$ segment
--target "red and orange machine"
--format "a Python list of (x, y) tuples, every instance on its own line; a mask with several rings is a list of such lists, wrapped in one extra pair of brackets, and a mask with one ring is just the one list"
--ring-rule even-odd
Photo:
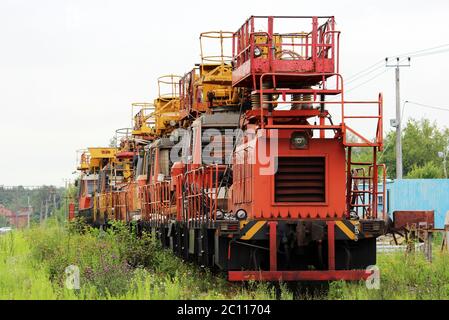
[[(251, 270), (238, 270), (241, 263), (231, 264), (229, 280), (335, 280), (339, 279), (352, 280), (367, 278), (366, 267), (376, 263), (376, 237), (384, 232), (386, 215), (378, 212), (377, 202), (379, 177), (385, 177), (385, 168), (377, 163), (376, 154), (382, 147), (382, 97), (374, 101), (345, 101), (344, 96), (344, 81), (339, 72), (339, 32), (335, 30), (334, 17), (268, 17), (253, 16), (248, 19), (234, 35), (234, 55), (233, 86), (251, 89), (252, 109), (245, 112), (242, 122), (243, 129), (256, 133), (237, 147), (233, 169), (234, 175), (230, 208), (240, 216), (247, 216), (239, 243), (230, 245), (230, 260), (243, 255), (237, 248), (249, 247), (250, 243), (241, 241), (252, 239), (268, 242), (266, 246), (258, 245), (265, 254), (258, 257), (265, 261), (265, 267)], [(370, 119), (376, 124), (375, 140), (369, 140), (348, 125), (349, 120)], [(363, 164), (351, 161), (353, 147), (366, 147), (372, 149), (372, 160)], [(373, 104), (377, 112), (373, 115), (349, 115), (346, 110), (349, 104), (358, 106), (360, 111)], [(310, 26), (309, 32), (280, 32), (285, 24), (297, 26), (304, 22)], [(339, 106), (341, 123), (334, 124), (330, 114)], [(260, 149), (268, 149), (270, 169), (260, 161), (267, 151)], [(348, 139), (350, 132), (355, 139)]]
[[(382, 187), (385, 177), (385, 166), (377, 164), (377, 153), (382, 147), (382, 95), (372, 101), (346, 101), (344, 94), (344, 80), (339, 71), (339, 36), (333, 17), (252, 16), (235, 32), (204, 32), (200, 39), (219, 39), (220, 54), (210, 56), (202, 53), (202, 63), (180, 79), (176, 94), (170, 97), (170, 110), (156, 106), (153, 123), (151, 115), (138, 114), (139, 121), (130, 140), (133, 144), (143, 139), (148, 140), (133, 152), (132, 170), (134, 180), (120, 190), (126, 194), (123, 206), (127, 214), (115, 215), (106, 214), (105, 222), (114, 218), (130, 221), (129, 210), (141, 228), (155, 232), (163, 245), (185, 259), (226, 271), (230, 281), (260, 280), (265, 281), (336, 280), (357, 280), (369, 277), (366, 267), (376, 264), (376, 238), (385, 232), (386, 213), (378, 211), (377, 198), (386, 191)], [(354, 148), (370, 148), (372, 157), (368, 162), (353, 161)], [(368, 139), (356, 129), (357, 122), (375, 133)], [(232, 42), (232, 54), (225, 51), (223, 44), (226, 39)], [(180, 129), (184, 130), (183, 136), (175, 132)]]

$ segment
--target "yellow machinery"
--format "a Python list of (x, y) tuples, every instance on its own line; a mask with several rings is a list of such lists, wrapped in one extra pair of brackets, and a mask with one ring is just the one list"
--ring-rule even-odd
[(78, 165), (77, 170), (82, 171), (80, 172), (85, 172), (89, 170), (90, 155), (87, 149), (80, 149), (82, 150), (77, 150), (77, 159)]
[[(132, 103), (132, 124), (133, 126), (132, 135), (141, 137), (146, 138), (154, 137), (155, 133), (156, 133), (155, 128), (155, 120), (154, 116), (155, 108), (153, 104), (149, 103)], [(134, 113), (137, 108), (138, 112)]]
[[(89, 170), (93, 173), (95, 173), (99, 170), (103, 168), (106, 164), (115, 158), (117, 152), (117, 148), (105, 147), (89, 147), (88, 150), (88, 155), (84, 155), (89, 158), (88, 159)], [(81, 166), (83, 165), (81, 162)]]
[(232, 89), (232, 67), (231, 63), (232, 59), (231, 54), (233, 33), (224, 31), (209, 31), (200, 34), (200, 41), (201, 63), (183, 76), (180, 82), (180, 117), (183, 121), (183, 126), (188, 126), (199, 114), (211, 112), (211, 108), (224, 107), (224, 108), (238, 105), (239, 101), (238, 89)]
[(161, 136), (170, 132), (176, 128), (179, 123), (180, 117), (179, 111), (180, 107), (179, 90), (179, 82), (182, 77), (175, 75), (166, 75), (158, 78), (158, 98), (154, 100), (154, 105), (155, 109), (154, 113), (155, 125), (155, 131), (157, 135)]
[(122, 128), (116, 130), (116, 139), (118, 146), (117, 151), (113, 165), (113, 178), (117, 186), (123, 183), (129, 182), (132, 177), (133, 173), (133, 166), (132, 162), (136, 149), (136, 145), (135, 140), (132, 135), (133, 129), (129, 128)]
[[(235, 105), (238, 101), (237, 89), (232, 89), (232, 68), (231, 63), (232, 59), (231, 52), (231, 43), (233, 36), (233, 32), (221, 31), (209, 31), (200, 34), (200, 43), (201, 59), (199, 80), (195, 86), (200, 87), (203, 95), (202, 101), (207, 101), (208, 108), (215, 107), (220, 107), (230, 105)], [(208, 45), (215, 48), (215, 51), (210, 49)], [(215, 44), (219, 40), (219, 47)]]
[[(81, 152), (78, 170), (81, 170), (80, 183), (80, 190), (81, 188), (79, 207), (81, 209), (93, 208), (93, 221), (97, 221), (97, 218), (104, 219), (104, 209), (106, 201), (111, 202), (104, 197), (99, 197), (100, 193), (104, 188), (105, 180), (100, 178), (101, 172), (113, 163), (115, 160), (117, 152), (117, 148), (109, 147), (91, 147), (86, 150), (80, 150)], [(97, 209), (100, 208), (100, 217), (97, 216)]]

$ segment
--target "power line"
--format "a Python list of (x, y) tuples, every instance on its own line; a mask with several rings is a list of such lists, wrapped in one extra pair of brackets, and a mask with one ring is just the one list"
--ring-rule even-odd
[(350, 92), (368, 83), (382, 75), (388, 71), (388, 69), (386, 69), (372, 77), (356, 86), (351, 88), (347, 90), (345, 90), (345, 94), (346, 93)]
[(367, 72), (363, 73), (356, 77), (351, 78), (347, 78), (352, 80), (346, 81), (346, 85), (347, 84), (357, 81), (357, 80), (367, 76), (372, 73), (384, 67), (383, 64), (380, 64), (380, 65), (373, 69)]
[(391, 56), (388, 58), (395, 57), (412, 56), (423, 52), (437, 49), (449, 46), (449, 43), (445, 44), (444, 44), (437, 46), (433, 47), (419, 50), (415, 51), (413, 51), (401, 54)]
[[(377, 74), (369, 79), (358, 85), (345, 91), (346, 93), (352, 91), (377, 78), (382, 75), (388, 71), (388, 69), (386, 69), (381, 72)], [(403, 58), (397, 63), (399, 63), (407, 59), (408, 58)], [(375, 69), (372, 71), (378, 71), (376, 70), (385, 66), (383, 64), (382, 66)], [(349, 83), (351, 82), (353, 81), (349, 81)], [(369, 73), (365, 74), (368, 75)], [(383, 61), (385, 61), (384, 59)]]
[(449, 49), (445, 49), (443, 50), (433, 51), (431, 52), (419, 54), (413, 55), (410, 57), (417, 58), (433, 55), (447, 52), (449, 51)]
[(427, 108), (439, 110), (445, 111), (449, 111), (449, 108), (447, 107), (433, 106), (424, 104), (411, 101), (405, 101), (405, 103), (408, 103), (416, 105)]
[[(447, 52), (449, 51), (449, 48), (441, 50), (435, 51), (430, 51), (433, 50), (448, 47), (449, 43), (444, 44), (437, 46), (428, 48), (409, 52), (400, 54), (399, 55), (391, 56), (388, 58), (395, 57), (412, 57), (417, 58), (437, 54)], [(358, 80), (374, 72), (383, 67), (384, 60), (380, 60), (366, 68), (346, 78), (346, 84), (348, 84)]]
[(364, 73), (377, 66), (381, 64), (383, 67), (383, 62), (384, 60), (382, 59), (370, 66), (352, 75), (347, 78), (347, 80), (352, 79), (363, 73)]

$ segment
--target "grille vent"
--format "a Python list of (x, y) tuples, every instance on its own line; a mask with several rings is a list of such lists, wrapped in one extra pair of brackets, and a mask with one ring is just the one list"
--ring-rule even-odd
[(325, 202), (325, 157), (278, 157), (278, 169), (275, 175), (275, 202)]

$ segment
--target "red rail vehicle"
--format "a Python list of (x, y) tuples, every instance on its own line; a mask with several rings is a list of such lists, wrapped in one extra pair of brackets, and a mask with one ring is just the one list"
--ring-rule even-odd
[[(368, 278), (366, 267), (376, 264), (376, 238), (385, 232), (387, 215), (378, 210), (377, 200), (385, 177), (385, 166), (377, 164), (377, 153), (382, 147), (382, 95), (371, 101), (347, 101), (344, 97), (344, 80), (339, 71), (339, 44), (340, 32), (336, 30), (334, 17), (298, 16), (252, 16), (235, 32), (208, 32), (201, 35), (200, 40), (216, 40), (218, 54), (207, 54), (205, 45), (201, 46), (201, 63), (183, 77), (170, 76), (171, 93), (156, 98), (153, 112), (144, 118), (142, 109), (136, 116), (132, 133), (114, 153), (114, 158), (108, 157), (97, 161), (96, 166), (82, 165), (81, 187), (98, 178), (98, 187), (89, 188), (90, 198), (81, 188), (79, 212), (88, 212), (94, 224), (107, 224), (111, 219), (135, 220), (141, 229), (153, 231), (165, 247), (187, 260), (226, 271), (230, 281), (261, 280), (265, 281), (338, 280), (356, 280)], [(371, 160), (366, 162), (353, 162), (353, 149), (362, 147), (371, 149)], [(373, 138), (367, 138), (354, 128), (358, 122), (373, 130)]]

